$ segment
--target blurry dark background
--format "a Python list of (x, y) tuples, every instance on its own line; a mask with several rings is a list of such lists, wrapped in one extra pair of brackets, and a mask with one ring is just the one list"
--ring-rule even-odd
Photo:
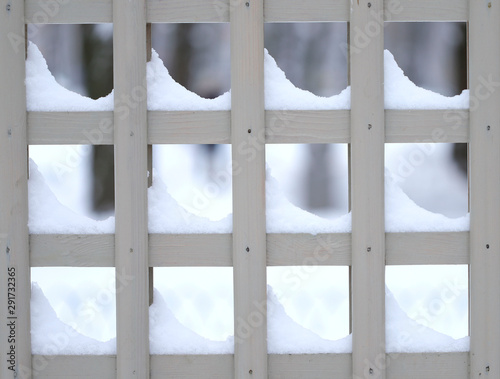
[[(265, 24), (265, 45), (280, 67), (296, 86), (322, 96), (330, 96), (338, 93), (347, 86), (347, 58), (344, 51), (347, 38), (347, 23), (308, 23), (304, 24)], [(391, 51), (399, 65), (410, 79), (417, 85), (448, 96), (458, 94), (467, 87), (466, 54), (466, 32), (464, 23), (387, 23), (385, 30), (385, 47)], [(113, 73), (112, 24), (97, 25), (59, 25), (31, 26), (29, 36), (39, 47), (46, 58), (49, 68), (58, 81), (67, 88), (95, 99), (109, 94), (113, 87)], [(152, 30), (152, 45), (163, 60), (173, 78), (182, 85), (204, 97), (213, 98), (230, 89), (229, 24), (154, 24)], [(309, 145), (308, 149), (311, 158), (304, 181), (307, 209), (314, 209), (334, 206), (328, 193), (332, 190), (330, 173), (333, 163), (328, 152), (330, 145)], [(92, 205), (95, 212), (111, 212), (114, 205), (113, 146), (95, 146), (92, 155)], [(466, 144), (457, 144), (454, 148), (454, 158), (466, 176)], [(203, 153), (210, 159), (217, 147), (206, 146)]]

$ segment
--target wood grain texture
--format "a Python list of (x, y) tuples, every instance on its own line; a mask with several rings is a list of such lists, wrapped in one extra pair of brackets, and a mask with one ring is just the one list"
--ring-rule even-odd
[(29, 239), (30, 243), (30, 259), (31, 267), (114, 267), (114, 259), (115, 237), (113, 234), (89, 235), (41, 234), (37, 235), (32, 234)]
[(264, 17), (265, 22), (324, 22), (349, 21), (349, 1), (343, 1), (315, 0), (312, 1), (295, 0), (265, 0)]
[[(0, 309), (1, 318), (0, 337), (0, 351), (1, 355), (0, 378), (29, 378), (31, 371), (30, 300), (31, 292), (28, 232), (28, 191), (27, 187), (28, 171), (26, 112), (25, 73), (25, 42), (24, 1), (7, 1), (0, 6), (0, 162)], [(13, 333), (16, 343), (8, 342)]]
[(469, 264), (469, 232), (419, 232), (415, 233), (386, 233), (386, 265), (427, 265), (450, 264)]
[[(229, 267), (233, 266), (232, 247), (232, 234), (149, 234), (149, 267)], [(114, 235), (107, 234), (95, 235), (59, 235), (44, 234), (30, 236), (30, 259), (31, 267), (114, 267)], [(420, 232), (418, 233), (386, 233), (386, 265), (412, 265), (469, 264), (469, 232)], [(351, 265), (351, 233), (327, 234), (284, 234), (267, 234), (267, 266), (335, 265), (340, 266)]]
[(306, 234), (267, 234), (267, 266), (294, 266), (317, 265), (335, 265), (346, 266), (351, 264), (351, 233), (340, 233), (338, 234), (320, 234), (316, 235)]
[(113, 144), (113, 111), (107, 112), (28, 112), (28, 143), (31, 145), (51, 145), (74, 144), (109, 145)]
[(384, 42), (383, 25), (379, 25), (368, 44), (359, 45), (359, 34), (365, 26), (378, 24), (376, 15), (384, 13), (384, 5), (382, 0), (361, 0), (352, 2), (350, 29), (350, 59), (351, 115), (350, 177), (352, 220), (352, 251), (351, 286), (353, 357), (353, 377), (364, 377), (377, 370), (376, 376), (382, 379), (386, 378), (385, 351), (385, 281), (384, 160), (385, 126), (384, 115), (384, 60), (383, 56)]
[(185, 234), (181, 235), (175, 234), (150, 234), (149, 239), (149, 263), (153, 267), (224, 267), (233, 265), (232, 248), (232, 234)]
[[(387, 354), (387, 378), (392, 379), (464, 379), (468, 377), (468, 352), (458, 353), (393, 353)], [(277, 355), (271, 354), (268, 358), (269, 366), (268, 379), (348, 379), (352, 379), (351, 354), (308, 354), (304, 355), (286, 354)], [(234, 378), (233, 370), (234, 364), (233, 355), (151, 355), (151, 379), (169, 378), (176, 379), (209, 379), (213, 378), (228, 379)], [(35, 370), (32, 378), (37, 379), (67, 378), (72, 379), (94, 378), (99, 379), (108, 379), (116, 376), (116, 356), (41, 356), (33, 355), (33, 362), (43, 365), (43, 370)]]
[(231, 120), (229, 111), (148, 111), (148, 143), (153, 144), (230, 144), (231, 136)]
[[(90, 23), (112, 23), (112, 0), (68, 0), (55, 2), (48, 0), (26, 0), (26, 17), (27, 23), (41, 24), (54, 23), (67, 23), (71, 24)], [(148, 0), (147, 5), (147, 21), (153, 23), (213, 22), (218, 23), (229, 22), (230, 9), (239, 1), (221, 0), (173, 0), (169, 1), (157, 0)], [(350, 21), (350, 5), (348, 1), (305, 0), (267, 0), (265, 4), (264, 13), (265, 22), (327, 22)], [(467, 0), (425, 0), (416, 2), (411, 0), (401, 0), (397, 2), (385, 0), (386, 11), (383, 15), (384, 21), (468, 21), (468, 5)]]
[[(265, 133), (266, 143), (350, 143), (350, 110), (322, 110), (316, 111), (294, 110), (284, 111), (266, 110), (265, 115), (266, 128)], [(469, 110), (385, 110), (386, 143), (465, 143), (469, 141)], [(79, 144), (108, 145), (113, 144), (113, 112), (28, 112), (28, 141), (30, 145), (51, 144)], [(230, 111), (148, 111), (148, 144), (228, 144), (231, 140), (231, 128)]]
[(54, 1), (50, 0), (25, 0), (26, 6), (25, 15), (26, 23), (37, 24), (76, 24), (99, 23), (112, 23), (112, 0), (58, 0)]
[(350, 140), (350, 110), (334, 110), (316, 111), (294, 110), (279, 111), (273, 110), (266, 110), (266, 143), (348, 143)]
[(460, 110), (438, 110), (385, 110), (385, 122), (386, 126), (385, 135), (385, 141), (388, 143), (466, 143), (469, 141), (469, 113), (468, 109)]
[(262, 379), (267, 378), (267, 309), (266, 256), (265, 139), (264, 82), (264, 47), (263, 0), (252, 0), (232, 3), (230, 9), (231, 87), (231, 131), (233, 178), (233, 245), (234, 316), (235, 344), (234, 373), (235, 378)]
[(386, 21), (405, 21), (409, 22), (416, 21), (467, 21), (469, 16), (468, 13), (468, 0), (421, 0), (417, 1), (409, 0), (400, 0), (396, 2), (391, 0), (384, 0), (384, 4), (385, 10), (384, 17)]
[(498, 358), (500, 354), (500, 277), (500, 148), (500, 46), (497, 39), (500, 34), (500, 6), (497, 2), (471, 1), (468, 36), (470, 101), (470, 121), (471, 125), (469, 151), (470, 212), (471, 216), (470, 237), (471, 262), (469, 283), (470, 289), (470, 330), (471, 342), (470, 349), (471, 357), (470, 378), (478, 379), (500, 377), (500, 366)]
[[(113, 28), (114, 80), (115, 102), (114, 113), (115, 165), (115, 217), (116, 221), (115, 244), (115, 265), (117, 275), (129, 275), (132, 279), (125, 287), (117, 280), (116, 308), (117, 348), (117, 377), (127, 379), (146, 379), (150, 377), (149, 362), (149, 270), (148, 256), (147, 155), (147, 119), (146, 44), (146, 0), (129, 1), (113, 0)], [(122, 99), (133, 99), (133, 106), (125, 105)]]

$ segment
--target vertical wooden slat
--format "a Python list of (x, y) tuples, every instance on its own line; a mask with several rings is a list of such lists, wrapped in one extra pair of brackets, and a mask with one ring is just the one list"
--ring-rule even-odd
[(31, 378), (30, 302), (30, 276), (28, 230), (27, 161), (26, 96), (24, 83), (25, 77), (25, 42), (24, 1), (3, 1), (0, 10), (0, 174), (0, 307), (1, 311), (0, 341), (1, 347), (0, 378)]
[(147, 109), (146, 84), (146, 0), (125, 1), (113, 0), (114, 37), (114, 69), (115, 107), (114, 111), (116, 218), (115, 247), (115, 259), (117, 279), (117, 378), (149, 378), (149, 328), (148, 307), (149, 303), (148, 256), (147, 201)]
[(470, 277), (470, 326), (471, 344), (470, 359), (471, 365), (470, 378), (500, 378), (500, 372), (500, 197), (500, 5), (497, 1), (473, 0), (470, 4), (469, 39), (470, 126), (470, 201), (471, 221), (470, 238), (471, 254)]
[(235, 378), (267, 378), (267, 360), (266, 279), (266, 237), (265, 214), (265, 151), (264, 128), (265, 124), (263, 58), (264, 45), (263, 32), (263, 0), (247, 0), (230, 5), (232, 109), (231, 113), (233, 172), (233, 244), (235, 335)]
[(353, 346), (353, 374), (354, 378), (385, 377), (385, 255), (384, 210), (384, 137), (383, 48), (383, 26), (378, 22), (377, 15), (383, 13), (383, 0), (357, 0), (351, 2), (350, 39), (350, 78), (352, 91), (351, 104), (351, 187), (352, 227), (352, 320)]
[[(152, 186), (153, 180), (153, 146), (148, 144), (147, 149), (147, 159), (148, 181), (148, 188)], [(152, 57), (152, 24), (149, 22), (146, 26), (146, 58), (147, 62), (150, 62)], [(154, 268), (150, 266), (149, 271), (149, 305), (152, 305), (153, 301), (154, 283)]]

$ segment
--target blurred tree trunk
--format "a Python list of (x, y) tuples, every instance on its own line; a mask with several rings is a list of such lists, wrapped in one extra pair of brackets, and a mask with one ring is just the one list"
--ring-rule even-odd
[[(83, 55), (84, 71), (88, 96), (95, 99), (108, 95), (113, 90), (113, 56), (112, 33), (106, 33), (106, 31), (100, 31), (96, 28), (103, 28), (103, 26), (93, 25), (82, 25)], [(108, 213), (114, 209), (114, 150), (113, 146), (94, 145), (93, 149), (92, 160), (92, 207), (95, 212), (100, 213)]]

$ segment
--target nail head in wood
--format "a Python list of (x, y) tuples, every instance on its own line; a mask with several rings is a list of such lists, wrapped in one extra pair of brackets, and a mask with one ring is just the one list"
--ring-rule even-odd
[(491, 128), (490, 125), (488, 125), (487, 128), (488, 132)]
[(367, 6), (369, 7), (367, 8), (371, 8), (371, 4), (372, 6), (371, 2), (368, 2)]
[(371, 252), (371, 247), (367, 247), (366, 251), (367, 249), (367, 252)]
[(246, 247), (246, 252), (249, 252), (250, 251), (249, 247)]
[(248, 129), (248, 130), (249, 135), (252, 131), (251, 129)]
[(486, 244), (486, 249), (489, 249), (490, 247), (490, 245), (488, 244)]
[(249, 374), (253, 374), (253, 370), (250, 369), (249, 372)]
[(368, 124), (368, 129), (370, 130), (372, 128), (372, 124)]

